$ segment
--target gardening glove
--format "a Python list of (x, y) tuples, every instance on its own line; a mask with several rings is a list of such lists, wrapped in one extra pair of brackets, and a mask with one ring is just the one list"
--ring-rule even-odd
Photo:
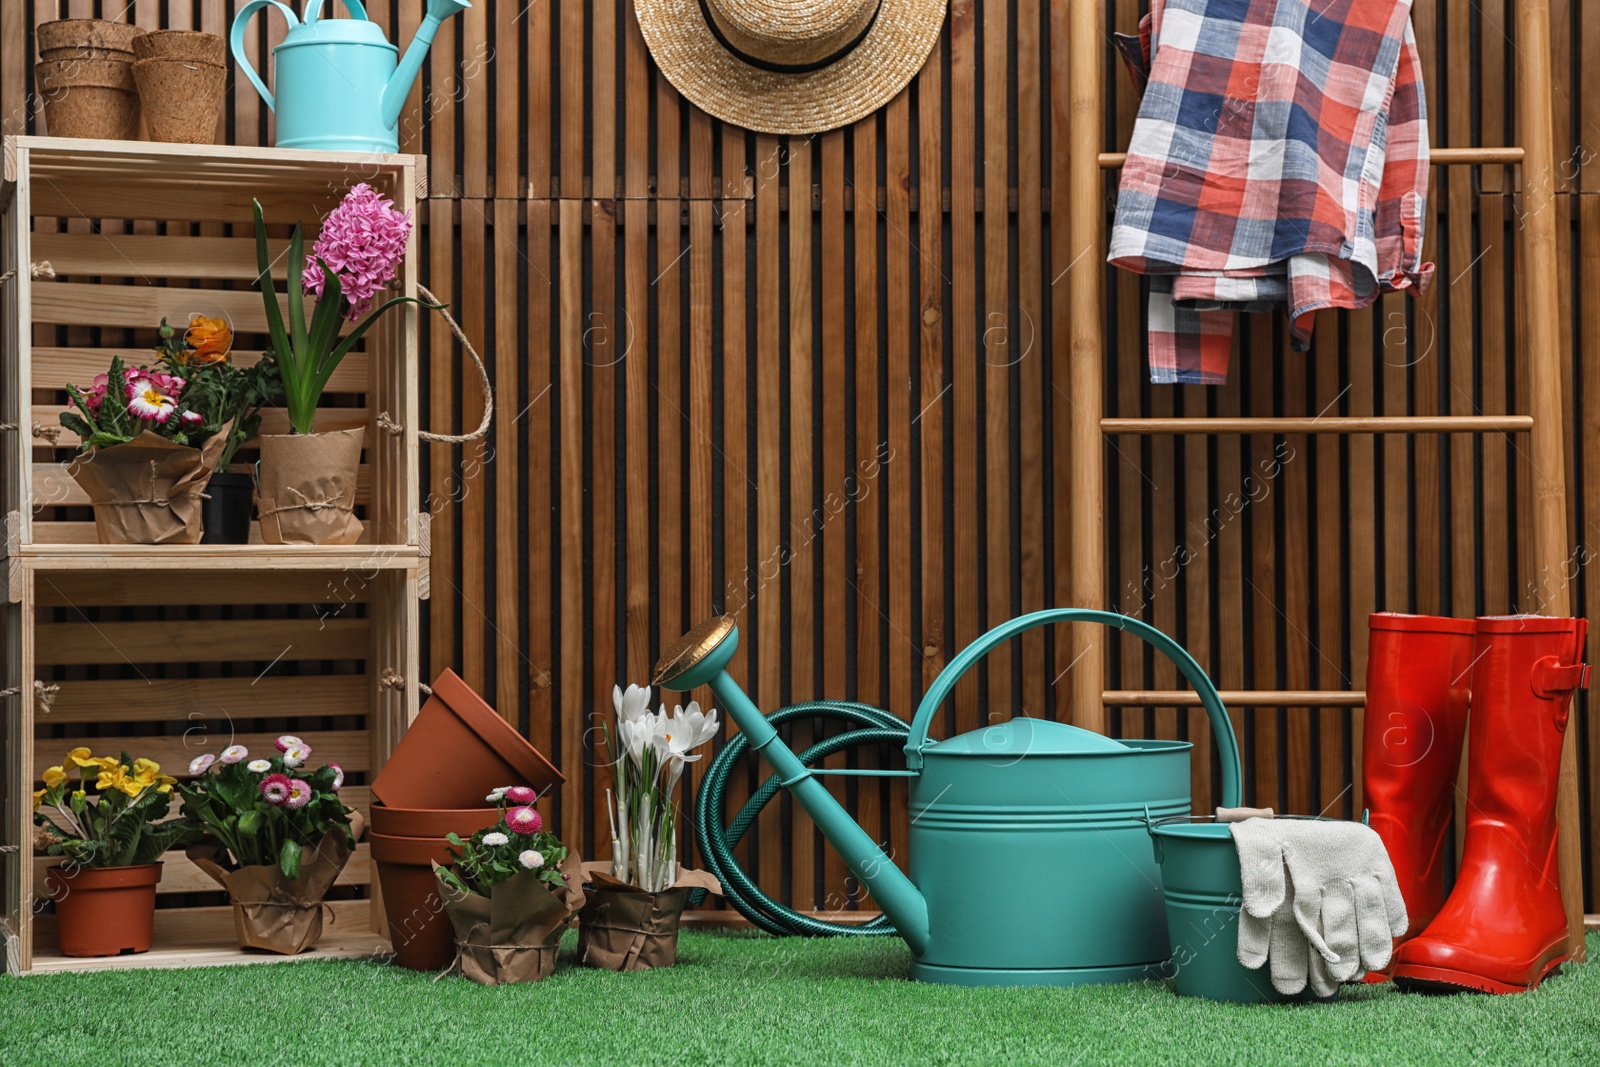
[[(1269, 973), (1273, 988), (1285, 995), (1297, 994), (1307, 985), (1309, 969), (1309, 946), (1294, 917), (1292, 885), (1285, 880), (1284, 897), (1275, 911), (1263, 917), (1252, 915), (1246, 906), (1240, 909), (1237, 957), (1241, 964), (1251, 970), (1260, 969), (1270, 961)], [(1262, 849), (1257, 861), (1282, 864), (1281, 850)]]
[[(1369, 827), (1356, 823), (1314, 820), (1250, 820), (1230, 825), (1240, 857), (1247, 912), (1261, 918), (1287, 903), (1315, 956), (1310, 971), (1314, 986), (1349, 981), (1365, 971), (1380, 970), (1389, 963), (1393, 938), (1405, 932), (1408, 921), (1393, 869), (1380, 838)], [(1274, 864), (1270, 858), (1275, 844), (1282, 861)]]

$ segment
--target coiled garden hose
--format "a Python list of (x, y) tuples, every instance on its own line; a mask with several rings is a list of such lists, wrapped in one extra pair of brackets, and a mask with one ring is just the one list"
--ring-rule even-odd
[[(763, 892), (735, 860), (734, 850), (763, 808), (781, 788), (776, 775), (769, 775), (725, 829), (721, 822), (728, 781), (750, 750), (747, 738), (741, 733), (730, 740), (710, 763), (700, 787), (693, 818), (696, 842), (706, 865), (722, 883), (726, 900), (759, 928), (778, 935), (828, 936), (886, 936), (897, 932), (885, 915), (861, 924), (835, 923), (793, 910)], [(783, 707), (766, 717), (775, 728), (800, 717), (844, 720), (858, 728), (827, 738), (797, 754), (807, 768), (840, 750), (860, 745), (890, 743), (902, 747), (909, 735), (908, 723), (881, 709), (848, 701), (816, 701)], [(704, 899), (705, 891), (697, 889), (690, 902), (696, 906)]]

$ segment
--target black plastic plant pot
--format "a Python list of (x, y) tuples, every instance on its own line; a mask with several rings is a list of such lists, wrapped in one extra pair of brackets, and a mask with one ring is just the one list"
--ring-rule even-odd
[(201, 539), (201, 544), (244, 544), (249, 542), (253, 499), (253, 479), (249, 473), (217, 472), (210, 478), (202, 504), (203, 533)]

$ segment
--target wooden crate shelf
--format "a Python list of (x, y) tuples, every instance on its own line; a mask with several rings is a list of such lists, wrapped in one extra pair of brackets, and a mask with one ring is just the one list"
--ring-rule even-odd
[[(407, 210), (415, 207), (419, 172), (415, 158), (19, 137), (5, 139), (0, 272), (16, 271), (0, 289), (0, 422), (19, 429), (0, 432), (0, 709), (0, 911), (9, 969), (16, 973), (280, 962), (282, 957), (238, 950), (226, 897), (178, 851), (165, 856), (153, 949), (144, 955), (85, 960), (59, 956), (52, 908), (41, 892), (50, 858), (32, 855), (32, 795), (41, 772), (77, 744), (147, 756), (182, 777), (192, 756), (237, 742), (264, 753), (278, 734), (293, 731), (314, 746), (314, 762), (339, 761), (349, 776), (345, 802), (365, 812), (373, 777), (419, 705), (418, 595), (427, 585), (427, 529), (419, 510), (417, 320), (413, 307), (393, 312), (377, 325), (331, 380), (318, 428), (368, 427), (358, 495), (364, 543), (346, 546), (274, 546), (258, 543), (233, 546), (99, 545), (86, 499), (64, 468), (77, 444), (69, 433), (47, 433), (66, 404), (65, 381), (88, 382), (116, 355), (147, 359), (159, 318), (185, 324), (191, 312), (226, 314), (234, 324), (236, 359), (252, 361), (265, 346), (249, 198), (259, 196), (274, 228), (273, 253), (281, 256), (289, 223), (302, 220), (310, 233), (349, 185), (365, 180)], [(334, 919), (310, 958), (382, 955), (387, 949), (367, 847), (361, 844), (330, 895)], [(415, 242), (398, 278), (401, 292), (416, 294)], [(30, 277), (29, 265), (47, 261), (56, 277)], [(282, 429), (281, 413), (268, 414), (266, 429)], [(378, 428), (380, 412), (401, 431)]]

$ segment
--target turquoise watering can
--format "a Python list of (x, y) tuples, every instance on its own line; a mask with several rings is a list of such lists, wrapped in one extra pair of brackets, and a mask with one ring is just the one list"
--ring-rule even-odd
[[(929, 738), (929, 727), (959, 678), (991, 650), (1028, 629), (1052, 623), (1097, 622), (1137, 635), (1170, 659), (1199, 694), (1219, 753), (1222, 804), (1239, 805), (1241, 764), (1231, 722), (1214, 686), (1196, 661), (1170, 637), (1134, 618), (1088, 609), (1050, 609), (1017, 618), (987, 633), (953, 659), (936, 678), (917, 709), (905, 748), (907, 770), (839, 771), (808, 767), (785, 746), (772, 726), (725, 670), (738, 645), (732, 617), (714, 618), (694, 628), (663, 655), (654, 682), (677, 692), (708, 684), (741, 730), (875, 899), (911, 949), (913, 979), (966, 986), (1063, 985), (1125, 981), (1162, 976), (1171, 957), (1161, 877), (1147, 837), (1147, 821), (1190, 813), (1190, 742), (1168, 740), (1115, 740), (1062, 723), (1022, 717), (940, 741)], [(904, 776), (910, 778), (910, 874), (906, 875), (817, 778), (830, 773)]]
[[(398, 151), (398, 120), (405, 101), (441, 22), (472, 5), (466, 0), (428, 0), (424, 19), (402, 59), (377, 25), (369, 21), (361, 0), (343, 0), (349, 19), (321, 19), (323, 0), (309, 0), (303, 22), (280, 0), (251, 0), (240, 11), (231, 28), (230, 43), (235, 60), (276, 116), (276, 146), (320, 150), (392, 153)], [(281, 12), (290, 26), (284, 41), (274, 48), (276, 94), (270, 91), (246, 57), (244, 47), (247, 25), (255, 12), (270, 5)]]

